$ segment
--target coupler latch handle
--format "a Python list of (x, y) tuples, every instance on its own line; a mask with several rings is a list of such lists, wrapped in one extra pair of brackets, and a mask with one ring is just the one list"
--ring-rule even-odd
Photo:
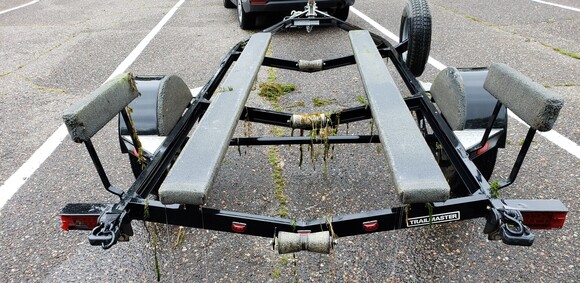
[[(99, 220), (99, 225), (92, 230), (89, 236), (89, 243), (94, 246), (101, 246), (104, 250), (108, 249), (117, 243), (121, 236), (122, 232), (121, 226), (121, 222), (124, 218), (126, 212), (118, 213), (113, 213), (109, 212), (102, 215)], [(127, 234), (132, 234), (132, 230), (131, 231)]]
[(520, 211), (515, 209), (506, 209), (500, 211), (492, 207), (486, 217), (487, 222), (483, 232), (488, 234), (488, 240), (502, 240), (503, 243), (508, 245), (531, 246), (535, 240), (535, 236), (527, 226), (523, 222), (523, 217)]

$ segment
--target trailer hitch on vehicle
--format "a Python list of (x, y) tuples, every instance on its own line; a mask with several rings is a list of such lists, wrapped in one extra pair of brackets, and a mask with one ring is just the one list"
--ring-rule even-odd
[[(134, 76), (129, 73), (114, 78), (68, 110), (63, 117), (72, 139), (85, 144), (106, 190), (120, 198), (118, 203), (67, 204), (60, 213), (64, 230), (90, 230), (89, 243), (107, 249), (133, 235), (131, 221), (136, 220), (271, 238), (280, 253), (306, 251), (329, 253), (337, 238), (403, 229), (485, 217), (487, 222), (483, 231), (492, 240), (502, 240), (505, 244), (530, 246), (536, 237), (530, 229), (557, 229), (563, 227), (568, 209), (560, 200), (514, 200), (497, 198), (499, 190), (514, 183), (536, 131), (551, 130), (563, 103), (560, 98), (506, 65), (494, 63), (490, 68), (444, 69), (427, 90), (417, 78), (423, 71), (429, 54), (430, 32), (416, 42), (416, 21), (409, 20), (410, 15), (425, 17), (421, 23), (431, 22), (425, 0), (412, 0), (405, 8), (401, 22), (401, 42), (394, 46), (385, 39), (321, 12), (309, 17), (348, 31), (353, 54), (334, 58), (310, 61), (283, 59), (265, 55), (272, 35), (284, 29), (301, 27), (295, 23), (309, 11), (296, 14), (234, 46), (225, 57), (214, 75), (194, 98), (184, 81), (176, 76)], [(402, 206), (309, 220), (298, 220), (230, 211), (207, 207), (206, 200), (220, 164), (229, 146), (253, 145), (322, 144), (372, 143), (380, 143), (393, 176), (394, 188)], [(252, 90), (259, 68), (264, 66), (306, 73), (318, 72), (350, 65), (357, 65), (367, 100), (366, 105), (342, 109), (331, 114), (309, 113), (287, 113), (244, 106)], [(122, 152), (127, 153), (136, 179), (127, 190), (111, 186), (90, 139), (119, 113), (118, 135)], [(507, 107), (531, 126), (508, 179), (491, 186), (489, 182), (499, 148), (504, 147), (507, 133)], [(310, 131), (314, 137), (237, 137), (233, 134), (239, 121)], [(369, 134), (320, 136), (321, 128), (373, 119), (380, 132)], [(395, 68), (411, 94), (404, 99), (385, 64), (385, 57)], [(132, 116), (124, 113), (127, 106), (133, 109)], [(426, 33), (426, 26), (420, 26), (420, 33)]]

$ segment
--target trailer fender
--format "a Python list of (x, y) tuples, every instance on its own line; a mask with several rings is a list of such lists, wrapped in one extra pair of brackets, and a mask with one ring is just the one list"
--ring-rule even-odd
[[(432, 83), (430, 90), (431, 94), (436, 103), (452, 130), (457, 131), (469, 129), (482, 129), (486, 128), (492, 116), (497, 99), (490, 94), (484, 87), (484, 82), (488, 73), (488, 68), (460, 68), (448, 67), (440, 72)], [(507, 129), (507, 111), (503, 106), (494, 124), (494, 128), (500, 128)]]
[[(132, 109), (131, 116), (136, 130), (139, 135), (156, 135), (165, 136), (169, 133), (181, 116), (191, 101), (192, 97), (190, 90), (182, 79), (175, 75), (168, 75), (164, 76), (136, 76), (135, 81), (136, 87), (142, 95), (128, 105)], [(130, 135), (121, 115), (119, 115), (119, 133), (122, 135)]]

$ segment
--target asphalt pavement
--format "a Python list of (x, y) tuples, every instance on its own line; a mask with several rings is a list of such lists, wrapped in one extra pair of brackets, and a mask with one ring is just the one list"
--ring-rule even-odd
[[(501, 193), (507, 199), (559, 199), (570, 209), (563, 230), (536, 231), (536, 241), (532, 247), (516, 247), (488, 241), (483, 231), (484, 218), (419, 228), (342, 238), (330, 255), (306, 253), (279, 255), (270, 248), (270, 239), (162, 225), (156, 229), (160, 281), (166, 282), (577, 282), (580, 263), (580, 159), (540, 135), (536, 137), (516, 182)], [(67, 107), (103, 83), (173, 7), (179, 0), (149, 1), (81, 1), (42, 0), (23, 8), (0, 14), (0, 183), (5, 183), (62, 124), (61, 114)], [(107, 251), (89, 245), (86, 232), (60, 231), (59, 210), (68, 202), (112, 202), (116, 199), (105, 191), (84, 147), (66, 137), (0, 210), (0, 282), (154, 282), (157, 278), (152, 232), (135, 220), (135, 236), (127, 243), (120, 243)], [(433, 19), (431, 56), (445, 65), (459, 67), (488, 66), (495, 62), (508, 64), (565, 98), (566, 102), (554, 129), (575, 143), (580, 143), (580, 124), (578, 120), (580, 64), (566, 52), (580, 55), (580, 12), (525, 0), (511, 1), (429, 1)], [(383, 152), (376, 145), (336, 146), (324, 175), (322, 158), (312, 161), (306, 151), (304, 164), (299, 167), (299, 146), (263, 147), (233, 148), (228, 152), (209, 197), (207, 206), (273, 216), (281, 209), (273, 190), (272, 171), (278, 166), (284, 179), (289, 218), (307, 220), (398, 205)], [(177, 74), (192, 88), (205, 85), (230, 47), (257, 31), (243, 31), (238, 27), (236, 9), (225, 9), (220, 1), (185, 1), (126, 70), (140, 75)], [(280, 107), (285, 111), (304, 113), (333, 111), (360, 104), (357, 95), (364, 95), (357, 69), (353, 66), (308, 75), (280, 70), (275, 74), (278, 83), (296, 84), (297, 90), (281, 98)], [(270, 47), (272, 56), (309, 60), (337, 57), (351, 52), (347, 34), (336, 29), (316, 28), (310, 33), (300, 30), (275, 34)], [(94, 143), (113, 184), (126, 189), (133, 181), (127, 156), (120, 154), (114, 120), (95, 136)], [(353, 7), (397, 35), (405, 1), (364, 0)], [(501, 150), (492, 179), (507, 178), (527, 128), (510, 118), (507, 147)], [(381, 35), (379, 30), (350, 11), (349, 22)], [(348, 133), (369, 133), (372, 125), (364, 122), (349, 124)], [(252, 93), (247, 105), (275, 109), (272, 104)], [(251, 125), (252, 135), (272, 135), (270, 126)], [(0, 2), (0, 12), (31, 1), (9, 0)], [(420, 80), (431, 81), (440, 70), (429, 65)], [(262, 67), (257, 81), (265, 82), (272, 72)], [(550, 2), (580, 8), (575, 0), (555, 0)], [(314, 106), (313, 99), (328, 101), (323, 107)], [(241, 122), (236, 134), (243, 135), (246, 130)], [(347, 132), (345, 124), (338, 130)]]

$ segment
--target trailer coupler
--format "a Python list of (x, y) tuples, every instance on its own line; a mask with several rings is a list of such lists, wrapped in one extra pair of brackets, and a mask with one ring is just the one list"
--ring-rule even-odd
[(94, 228), (89, 235), (89, 243), (94, 246), (101, 246), (104, 250), (108, 249), (117, 243), (117, 241), (128, 241), (129, 237), (133, 235), (133, 231), (129, 222), (125, 223), (123, 220), (127, 212), (123, 211), (122, 213), (104, 213), (99, 220), (99, 225)]
[(513, 209), (498, 210), (492, 207), (486, 217), (487, 222), (483, 232), (488, 234), (488, 240), (502, 240), (503, 243), (508, 245), (531, 246), (535, 239), (535, 235), (531, 232), (530, 228), (523, 223), (523, 217), (520, 211)]

